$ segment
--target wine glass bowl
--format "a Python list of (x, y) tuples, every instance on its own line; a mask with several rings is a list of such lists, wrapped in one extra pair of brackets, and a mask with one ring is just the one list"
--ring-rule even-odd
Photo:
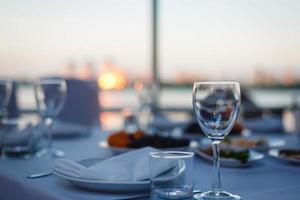
[(210, 139), (217, 140), (222, 140), (230, 131), (234, 125), (236, 119), (238, 115), (240, 102), (240, 91), (239, 86), (234, 83), (230, 82), (199, 82), (194, 84), (193, 93), (193, 106), (196, 118), (200, 126), (203, 131)]
[(3, 113), (4, 111), (5, 113), (5, 109), (9, 103), (11, 97), (12, 91), (12, 82), (10, 80), (6, 80), (2, 79), (1, 81), (0, 79), (0, 113), (2, 117)]
[(233, 127), (238, 116), (240, 103), (241, 103), (239, 82), (195, 82), (193, 89), (193, 107), (197, 121), (204, 133), (211, 139), (214, 159), (213, 178), (213, 182), (210, 190), (202, 194), (196, 196), (197, 199), (208, 200), (213, 199), (234, 200), (242, 199), (238, 196), (225, 191), (224, 191), (221, 183), (219, 167), (220, 147), (220, 143), (229, 133)]
[(66, 84), (64, 80), (60, 79), (46, 79), (38, 82), (35, 86), (35, 94), (38, 110), (41, 116), (46, 117), (44, 118), (51, 117), (56, 117), (62, 109), (65, 101), (66, 93)]

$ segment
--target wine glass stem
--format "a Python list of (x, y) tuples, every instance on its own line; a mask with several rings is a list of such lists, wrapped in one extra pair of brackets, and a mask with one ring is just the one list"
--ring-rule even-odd
[(219, 171), (220, 163), (220, 141), (218, 140), (214, 140), (216, 141), (212, 141), (212, 145), (214, 161), (213, 174), (213, 178), (212, 189), (215, 191), (220, 191), (222, 190), (222, 186), (220, 176), (220, 169)]
[(47, 134), (47, 145), (48, 149), (51, 149), (52, 147), (52, 139), (53, 123), (53, 119), (51, 117), (47, 117), (45, 120), (45, 122), (47, 126), (48, 129)]
[(1, 147), (1, 151), (0, 158), (5, 158), (4, 149), (4, 134), (2, 130), (1, 133), (1, 139), (0, 137), (1, 141), (1, 145), (0, 143)]
[(2, 159), (5, 158), (4, 147), (4, 126), (2, 124), (2, 120), (6, 118), (3, 117), (5, 116), (4, 112), (5, 114), (5, 109), (0, 109), (0, 123), (1, 135), (1, 139), (0, 137), (1, 141), (0, 145), (1, 149), (1, 153), (0, 156)]

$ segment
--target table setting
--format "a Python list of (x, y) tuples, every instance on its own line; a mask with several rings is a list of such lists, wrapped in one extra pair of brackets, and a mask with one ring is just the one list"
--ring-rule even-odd
[[(22, 118), (12, 119), (5, 117), (4, 111), (9, 99), (10, 81), (0, 82), (1, 102), (1, 141), (0, 178), (1, 187), (0, 194), (1, 199), (47, 199), (52, 200), (83, 199), (192, 199), (224, 199), (228, 200), (243, 199), (273, 199), (274, 195), (292, 200), (298, 198), (298, 192), (300, 188), (298, 138), (295, 134), (268, 133), (268, 137), (259, 133), (244, 134), (243, 122), (237, 126), (236, 122), (241, 102), (240, 93), (240, 85), (236, 82), (195, 82), (192, 95), (192, 102), (196, 120), (178, 123), (170, 121), (173, 126), (168, 126), (168, 121), (160, 117), (160, 123), (164, 126), (154, 126), (154, 120), (142, 128), (133, 118), (125, 116), (123, 129), (106, 131), (97, 126), (89, 126), (76, 122), (65, 121), (57, 118), (64, 106), (68, 88), (67, 82), (62, 79), (50, 78), (38, 80), (34, 87), (40, 121), (33, 123)], [(186, 130), (195, 130), (195, 122), (199, 125), (201, 133), (192, 139), (184, 136)]]

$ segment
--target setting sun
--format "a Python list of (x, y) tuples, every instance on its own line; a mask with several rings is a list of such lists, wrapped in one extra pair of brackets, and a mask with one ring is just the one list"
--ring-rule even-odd
[(126, 86), (127, 82), (125, 75), (120, 72), (114, 71), (109, 71), (101, 74), (98, 79), (98, 86), (102, 89), (106, 90), (110, 89), (114, 89), (118, 90), (122, 89)]

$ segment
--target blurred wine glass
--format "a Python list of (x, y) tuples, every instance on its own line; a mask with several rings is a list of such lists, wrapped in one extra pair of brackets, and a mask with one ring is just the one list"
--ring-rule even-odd
[(138, 107), (139, 115), (139, 122), (141, 129), (147, 132), (151, 132), (151, 124), (153, 121), (155, 116), (154, 115), (155, 110), (158, 97), (158, 88), (156, 84), (152, 83), (146, 83), (142, 81), (136, 81), (134, 85), (134, 88), (138, 96), (139, 102), (139, 109)]
[[(0, 80), (0, 111), (1, 129), (3, 129), (2, 122), (2, 121), (6, 116), (6, 110), (7, 106), (9, 103), (11, 97), (12, 91), (12, 83), (10, 80), (6, 80), (2, 79), (4, 80)], [(3, 153), (3, 146), (4, 142), (3, 141), (3, 131), (1, 131), (1, 136), (0, 141), (1, 139), (1, 158), (3, 158), (5, 157)]]
[(137, 131), (139, 130), (139, 123), (137, 117), (133, 111), (133, 109), (127, 107), (123, 109), (122, 110), (121, 114), (122, 114), (124, 120), (123, 123), (123, 127), (126, 132), (126, 133), (133, 134)]
[(5, 117), (6, 111), (7, 106), (8, 106), (11, 96), (12, 92), (12, 82), (9, 80), (0, 80), (0, 116), (1, 118)]
[(241, 100), (240, 95), (240, 88), (239, 83), (233, 82), (195, 82), (193, 89), (193, 107), (198, 123), (205, 134), (211, 139), (214, 159), (213, 182), (210, 190), (197, 196), (197, 199), (202, 199), (204, 200), (213, 199), (235, 200), (242, 199), (238, 196), (230, 193), (223, 190), (220, 177), (219, 165), (220, 153), (220, 143), (224, 138), (231, 131), (238, 116), (239, 109)]
[(54, 120), (62, 109), (63, 108), (66, 96), (66, 84), (65, 80), (56, 78), (44, 78), (46, 79), (41, 79), (35, 83), (34, 92), (35, 90), (35, 97), (39, 114), (41, 115), (48, 129), (47, 134), (47, 147), (37, 152), (37, 157), (60, 157), (64, 156), (64, 152), (53, 147), (52, 142), (52, 126)]

